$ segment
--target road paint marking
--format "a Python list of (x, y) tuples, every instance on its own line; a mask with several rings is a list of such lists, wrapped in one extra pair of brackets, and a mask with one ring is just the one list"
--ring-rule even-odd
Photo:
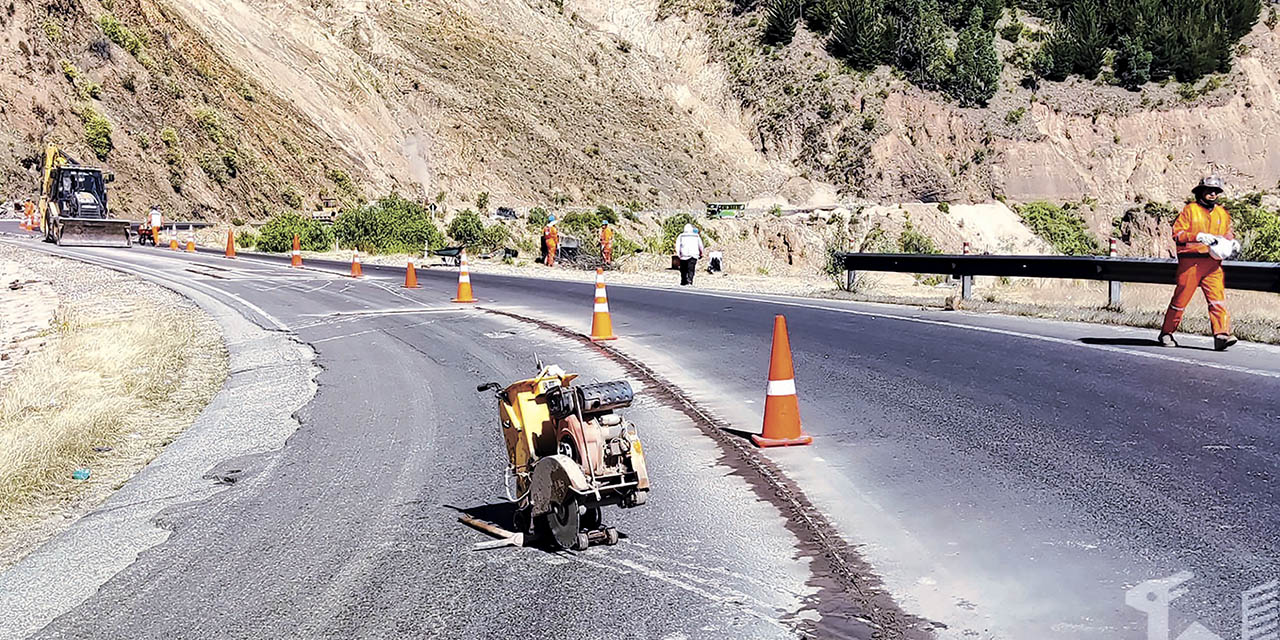
[(470, 312), (471, 308), (451, 307), (417, 307), (419, 308), (395, 309), (376, 309), (352, 311), (344, 311), (314, 314), (298, 314), (302, 317), (319, 317), (323, 318), (336, 317), (357, 317), (391, 315), (426, 314), (437, 314)]

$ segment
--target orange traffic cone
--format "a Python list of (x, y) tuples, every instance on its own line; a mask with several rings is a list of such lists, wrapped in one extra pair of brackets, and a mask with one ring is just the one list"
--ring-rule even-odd
[(410, 260), (407, 265), (405, 276), (404, 288), (413, 289), (419, 288), (417, 281), (415, 267), (412, 260)]
[(752, 436), (752, 440), (760, 447), (799, 445), (811, 444), (812, 438), (802, 433), (794, 379), (794, 371), (784, 315), (776, 315), (775, 320), (762, 434)]
[(591, 341), (613, 340), (617, 338), (613, 333), (610, 313), (608, 307), (607, 296), (602, 269), (596, 268), (596, 286), (593, 317), (590, 337)]
[(460, 266), (457, 291), (457, 296), (451, 301), (457, 303), (474, 303), (478, 301), (473, 295), (469, 274), (468, 265), (465, 250), (462, 250), (460, 256)]
[(358, 255), (358, 251), (353, 251), (353, 255), (351, 265), (351, 278), (361, 278), (363, 277), (361, 264)]
[(236, 254), (234, 234), (233, 230), (228, 229), (227, 240), (225, 253), (225, 257), (233, 259), (236, 258)]
[(170, 250), (177, 251), (179, 250), (178, 242), (177, 241), (176, 236), (171, 236), (170, 239), (169, 246)]
[(293, 238), (293, 244), (291, 262), (291, 267), (302, 267), (302, 262), (299, 236), (296, 233)]
[(185, 245), (185, 252), (196, 252), (196, 250), (193, 239), (193, 235), (188, 235)]

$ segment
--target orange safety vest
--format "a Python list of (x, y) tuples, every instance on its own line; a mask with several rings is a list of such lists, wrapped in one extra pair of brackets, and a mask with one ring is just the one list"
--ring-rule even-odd
[(29, 200), (24, 203), (24, 211), (25, 215), (29, 218), (33, 218), (34, 216), (35, 204)]
[(601, 242), (602, 246), (606, 246), (611, 245), (614, 235), (612, 228), (608, 227), (604, 227), (601, 231)]
[(548, 225), (544, 227), (544, 240), (549, 247), (558, 243), (558, 231), (554, 225)]
[(1198, 233), (1206, 233), (1234, 240), (1230, 215), (1222, 205), (1215, 205), (1211, 210), (1207, 210), (1196, 202), (1191, 202), (1185, 206), (1173, 224), (1173, 238), (1177, 246), (1177, 254), (1188, 255), (1209, 254), (1208, 246), (1195, 240)]

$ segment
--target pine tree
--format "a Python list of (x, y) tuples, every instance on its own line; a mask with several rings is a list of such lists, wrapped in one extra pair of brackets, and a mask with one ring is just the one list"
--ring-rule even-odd
[(812, 31), (825, 34), (830, 32), (835, 20), (835, 11), (832, 0), (807, 0), (804, 5), (803, 16), (807, 25)]
[(946, 83), (949, 53), (946, 42), (948, 32), (936, 0), (907, 0), (905, 14), (898, 22), (895, 57), (898, 68), (905, 72), (914, 83), (928, 89), (938, 89)]
[(1072, 71), (1087, 79), (1095, 79), (1101, 70), (1108, 42), (1102, 25), (1102, 8), (1098, 0), (1077, 0), (1068, 8), (1066, 22), (1070, 54), (1072, 61)]
[(1002, 64), (996, 52), (994, 44), (994, 33), (986, 28), (982, 8), (976, 5), (972, 10), (969, 23), (960, 34), (955, 55), (955, 65), (951, 75), (950, 92), (964, 106), (985, 105), (996, 92), (998, 88)]
[(789, 44), (795, 35), (796, 24), (800, 19), (803, 6), (801, 0), (770, 0), (765, 11), (765, 19), (764, 42), (771, 44)]
[(1120, 84), (1127, 89), (1136, 90), (1151, 80), (1151, 70), (1153, 55), (1139, 38), (1133, 35), (1129, 35), (1122, 38), (1115, 59), (1115, 74)]
[(885, 56), (887, 31), (883, 0), (830, 0), (833, 17), (828, 47), (831, 52), (845, 60), (852, 67), (865, 70), (873, 68), (882, 62)]

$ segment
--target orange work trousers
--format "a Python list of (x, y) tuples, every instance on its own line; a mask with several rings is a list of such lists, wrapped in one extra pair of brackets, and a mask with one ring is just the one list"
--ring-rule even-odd
[(1208, 255), (1181, 255), (1178, 259), (1176, 287), (1163, 323), (1162, 332), (1172, 334), (1178, 329), (1186, 307), (1193, 297), (1197, 287), (1203, 290), (1207, 302), (1213, 335), (1230, 334), (1230, 315), (1225, 305), (1224, 276), (1221, 262)]
[(547, 242), (547, 255), (545, 263), (545, 266), (552, 267), (554, 266), (557, 252), (557, 243), (553, 242)]
[(612, 249), (611, 244), (603, 244), (602, 247), (602, 255), (603, 259), (606, 264), (610, 264), (612, 260)]

